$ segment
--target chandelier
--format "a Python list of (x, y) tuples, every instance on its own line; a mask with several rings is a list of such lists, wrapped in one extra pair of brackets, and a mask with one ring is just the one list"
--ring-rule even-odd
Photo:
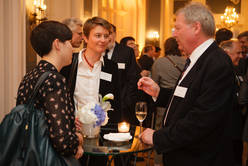
[(43, 21), (47, 20), (46, 15), (46, 5), (44, 4), (44, 0), (34, 0), (33, 3), (33, 10), (31, 14), (32, 15), (30, 20), (31, 22), (31, 24), (38, 24), (42, 22)]
[(222, 26), (229, 28), (230, 28), (235, 25), (238, 24), (239, 20), (239, 15), (236, 13), (235, 8), (231, 6), (227, 6), (225, 10), (224, 16), (223, 14), (221, 17), (221, 22)]
[(147, 37), (151, 43), (151, 44), (155, 46), (159, 46), (159, 33), (156, 31), (150, 31), (147, 36)]
[(159, 33), (156, 31), (151, 31), (149, 32), (147, 37), (150, 39), (154, 40), (158, 40), (159, 38)]

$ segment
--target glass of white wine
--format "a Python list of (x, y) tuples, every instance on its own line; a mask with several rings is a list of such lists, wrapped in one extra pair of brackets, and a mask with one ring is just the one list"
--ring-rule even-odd
[(145, 102), (137, 102), (136, 105), (135, 109), (136, 117), (140, 123), (140, 134), (141, 132), (142, 124), (145, 119), (147, 115), (147, 103)]

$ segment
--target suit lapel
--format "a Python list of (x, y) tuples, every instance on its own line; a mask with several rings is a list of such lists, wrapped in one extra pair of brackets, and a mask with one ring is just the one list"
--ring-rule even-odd
[(212, 56), (211, 52), (213, 51), (211, 50), (215, 50), (217, 46), (216, 42), (213, 42), (199, 58), (191, 69), (185, 77), (181, 82), (179, 85), (185, 87), (189, 87), (193, 80), (193, 78), (195, 78), (198, 73), (198, 72), (202, 66), (203, 62), (205, 61), (208, 56)]
[[(109, 70), (110, 64), (108, 63), (109, 59), (108, 61), (107, 56), (105, 56), (103, 57), (104, 63), (104, 65), (102, 65), (101, 70), (101, 72), (110, 73), (111, 73)], [(99, 93), (103, 95), (105, 94), (105, 90), (103, 89), (105, 89), (107, 85), (106, 84), (107, 81), (106, 81), (102, 79), (101, 80), (101, 76), (100, 78)]]
[(119, 46), (118, 42), (117, 44), (116, 42), (115, 45), (112, 55), (111, 60), (115, 62), (117, 61), (117, 54)]
[[(214, 50), (219, 46), (215, 43), (217, 42), (213, 42), (199, 58), (191, 69), (180, 83), (175, 87), (180, 86), (189, 89), (192, 83), (199, 73), (199, 71), (201, 68), (203, 63), (206, 59), (208, 56), (212, 56), (212, 50)], [(173, 99), (172, 97), (173, 102), (172, 100), (171, 107), (169, 109), (173, 108), (173, 111), (175, 111), (178, 106), (178, 103), (184, 98), (176, 97), (175, 95)], [(169, 110), (167, 119), (170, 115), (171, 114), (173, 114), (174, 113), (170, 111), (172, 110)], [(173, 94), (173, 96), (175, 92), (175, 88), (174, 90)], [(186, 93), (185, 98), (187, 97), (187, 94)], [(165, 115), (164, 116), (165, 118)], [(166, 121), (167, 123), (167, 120)]]

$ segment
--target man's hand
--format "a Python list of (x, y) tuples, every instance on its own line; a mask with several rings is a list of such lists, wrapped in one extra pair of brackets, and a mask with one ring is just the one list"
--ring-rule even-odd
[(153, 130), (149, 128), (147, 129), (143, 132), (139, 135), (141, 136), (139, 136), (142, 141), (147, 144), (152, 145), (153, 145), (153, 132), (154, 134), (155, 130)]
[(158, 97), (159, 91), (160, 93), (160, 88), (151, 78), (147, 77), (144, 77), (140, 78), (137, 84), (138, 85), (138, 89), (142, 90), (148, 94), (153, 97)]

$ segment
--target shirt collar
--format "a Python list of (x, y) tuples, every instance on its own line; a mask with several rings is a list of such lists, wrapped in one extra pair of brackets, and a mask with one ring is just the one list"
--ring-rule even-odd
[(115, 46), (116, 46), (116, 43), (114, 41), (113, 47), (108, 51), (107, 55), (109, 60), (111, 60)]
[(104, 61), (103, 54), (100, 58), (100, 61), (104, 67)]
[(189, 57), (190, 61), (190, 63), (188, 67), (185, 71), (182, 77), (179, 81), (179, 85), (184, 78), (194, 65), (199, 58), (206, 50), (214, 41), (215, 40), (211, 38), (207, 40), (200, 45), (193, 51)]
[(200, 45), (193, 51), (189, 57), (191, 61), (192, 64), (194, 64), (197, 60), (206, 50), (214, 41), (214, 40), (215, 39), (211, 38), (207, 40)]

